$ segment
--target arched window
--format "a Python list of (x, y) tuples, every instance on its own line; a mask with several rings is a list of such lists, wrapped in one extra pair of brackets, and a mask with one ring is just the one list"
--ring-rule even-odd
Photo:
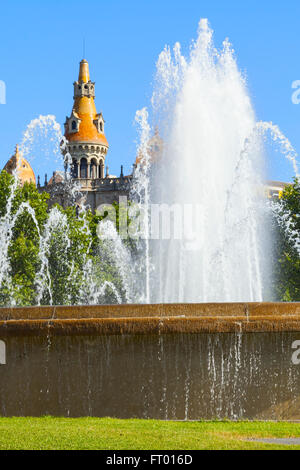
[(99, 172), (99, 178), (102, 178), (100, 179), (104, 178), (104, 164), (102, 160), (100, 161)]
[(97, 178), (97, 164), (95, 160), (92, 160), (90, 167), (90, 178), (94, 179)]
[(103, 132), (103, 124), (104, 123), (100, 122), (100, 131)]
[(76, 130), (77, 128), (77, 124), (75, 120), (73, 120), (72, 123), (72, 130)]
[(89, 177), (87, 175), (87, 160), (84, 158), (82, 158), (80, 164), (80, 178), (85, 178)]
[(72, 178), (77, 178), (78, 176), (78, 165), (76, 160), (74, 160), (73, 159), (71, 172)]

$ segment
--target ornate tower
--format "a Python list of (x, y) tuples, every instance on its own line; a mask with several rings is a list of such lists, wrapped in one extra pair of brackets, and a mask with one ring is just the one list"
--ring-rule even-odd
[(72, 174), (75, 179), (94, 179), (104, 178), (105, 159), (109, 146), (104, 133), (104, 121), (102, 113), (97, 114), (95, 103), (95, 83), (90, 81), (89, 66), (87, 60), (81, 60), (80, 65), (78, 81), (74, 82), (74, 102), (71, 116), (66, 118), (65, 127), (65, 136), (68, 142), (68, 150), (72, 158), (73, 165)]

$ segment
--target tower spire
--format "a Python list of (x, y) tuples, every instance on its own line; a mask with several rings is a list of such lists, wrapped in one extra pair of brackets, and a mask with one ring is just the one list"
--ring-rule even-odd
[(18, 159), (20, 157), (19, 146), (20, 145), (16, 144), (15, 151), (15, 157)]
[(25, 182), (32, 183), (36, 184), (35, 175), (30, 164), (22, 155), (19, 148), (19, 145), (16, 145), (14, 154), (5, 165), (4, 170), (11, 174), (16, 170), (19, 179), (22, 186)]
[(80, 62), (79, 75), (78, 82), (81, 83), (87, 83), (90, 81), (89, 66), (88, 62), (84, 59)]
[(88, 61), (84, 59), (80, 61), (78, 81), (74, 81), (74, 102), (71, 116), (66, 118), (65, 127), (65, 136), (68, 142), (67, 150), (71, 155), (73, 163), (73, 178), (91, 179), (103, 178), (103, 170), (105, 162), (105, 158), (109, 147), (104, 131), (104, 119), (102, 113), (98, 114), (95, 105), (95, 83), (90, 80), (89, 67)]

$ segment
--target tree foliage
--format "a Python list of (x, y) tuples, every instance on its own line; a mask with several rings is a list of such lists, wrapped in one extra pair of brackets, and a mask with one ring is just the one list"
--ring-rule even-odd
[[(75, 206), (64, 209), (58, 204), (49, 211), (48, 203), (49, 195), (45, 192), (40, 193), (34, 185), (26, 183), (21, 187), (10, 174), (2, 171), (0, 175), (0, 272), (4, 273), (0, 286), (0, 305), (12, 305), (57, 304), (100, 303), (104, 301), (112, 303), (126, 300), (124, 281), (118, 267), (118, 254), (113, 243), (102, 240), (97, 234), (99, 224), (104, 218), (108, 218), (109, 213), (94, 214), (89, 210), (76, 214)], [(276, 300), (287, 301), (300, 301), (300, 183), (296, 179), (293, 185), (286, 186), (276, 207), (278, 216), (274, 220), (274, 291)], [(125, 220), (118, 204), (114, 204), (116, 230), (120, 228), (120, 219)], [(134, 255), (136, 248), (135, 242), (129, 239), (123, 242), (127, 249)], [(103, 298), (103, 285), (106, 290)], [(127, 218), (127, 225), (132, 222)]]
[[(33, 184), (15, 185), (13, 176), (4, 171), (0, 173), (0, 228), (4, 233), (11, 224), (11, 234), (5, 233), (5, 237), (10, 237), (7, 253), (9, 269), (0, 287), (0, 305), (12, 304), (16, 305), (51, 304), (67, 304), (88, 303), (94, 294), (104, 282), (115, 283), (122, 294), (122, 289), (116, 267), (111, 263), (105, 264), (104, 248), (103, 244), (97, 235), (97, 226), (104, 217), (95, 215), (89, 210), (83, 212), (78, 216), (74, 207), (63, 208), (57, 204), (50, 212), (47, 203), (49, 196), (46, 192), (40, 193)], [(108, 289), (107, 295), (112, 302), (116, 301), (116, 296)], [(101, 302), (99, 298), (94, 297), (93, 302)], [(0, 255), (5, 256), (5, 250)]]
[(275, 288), (278, 299), (282, 301), (300, 301), (300, 209), (300, 181), (296, 178), (293, 185), (286, 186), (280, 197), (278, 216), (276, 223), (275, 264)]

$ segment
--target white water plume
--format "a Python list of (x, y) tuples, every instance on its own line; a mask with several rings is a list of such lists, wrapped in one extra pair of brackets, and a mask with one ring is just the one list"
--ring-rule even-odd
[[(114, 265), (118, 271), (124, 292), (125, 302), (128, 303), (133, 303), (135, 299), (133, 293), (135, 289), (132, 267), (132, 260), (129, 249), (124, 244), (119, 235), (113, 222), (104, 219), (98, 226), (98, 236), (102, 243), (100, 258), (104, 262), (103, 256), (104, 252), (110, 259), (110, 264)], [(122, 303), (120, 300), (120, 295), (118, 295), (118, 303)]]
[(60, 150), (60, 145), (62, 138), (62, 133), (60, 124), (56, 120), (55, 116), (51, 115), (41, 116), (32, 120), (27, 126), (24, 132), (20, 148), (23, 157), (27, 159), (32, 164), (36, 165), (42, 177), (44, 177), (44, 172), (47, 173), (47, 165), (54, 164), (57, 170), (63, 170), (63, 161)]
[(12, 241), (14, 228), (20, 216), (26, 211), (29, 213), (34, 223), (39, 236), (40, 236), (39, 226), (35, 216), (35, 212), (28, 202), (22, 202), (16, 210), (13, 210), (16, 195), (16, 191), (19, 184), (19, 180), (17, 174), (17, 170), (15, 170), (13, 174), (13, 180), (10, 189), (10, 193), (7, 201), (5, 214), (0, 219), (0, 289), (6, 289), (8, 297), (9, 297), (8, 304), (13, 306), (15, 305), (14, 292), (15, 288), (17, 291), (18, 286), (13, 287), (11, 275), (11, 266), (9, 254), (9, 248)]
[[(159, 56), (155, 81), (156, 86), (152, 97), (153, 123), (158, 126), (163, 145), (159, 157), (151, 158), (151, 169), (143, 172), (143, 163), (140, 163), (140, 183), (146, 195), (143, 202), (146, 206), (150, 203), (195, 207), (201, 203), (200, 219), (187, 221), (196, 230), (194, 244), (188, 244), (186, 239), (150, 242), (149, 255), (145, 254), (145, 262), (152, 266), (149, 291), (151, 302), (263, 301), (264, 297), (265, 279), (271, 279), (272, 275), (267, 258), (267, 247), (270, 242), (263, 191), (264, 181), (264, 140), (267, 132), (279, 144), (281, 152), (292, 162), (295, 172), (297, 171), (296, 155), (288, 141), (273, 123), (257, 123), (245, 80), (237, 66), (233, 50), (229, 42), (225, 40), (220, 51), (213, 44), (213, 33), (206, 20), (200, 20), (198, 39), (193, 44), (188, 58), (182, 56), (179, 43), (175, 45), (173, 52), (167, 46)], [(145, 133), (149, 133), (149, 122), (145, 126)]]
[[(41, 263), (40, 268), (36, 275), (37, 297), (37, 305), (40, 305), (46, 291), (49, 297), (49, 304), (53, 305), (51, 278), (49, 267), (49, 261), (51, 246), (51, 242), (56, 235), (57, 238), (60, 234), (60, 244), (57, 243), (56, 250), (60, 249), (62, 255), (67, 251), (70, 246), (70, 241), (68, 235), (68, 224), (66, 215), (55, 207), (49, 212), (49, 217), (44, 228), (43, 232), (40, 237), (39, 256)], [(60, 267), (64, 260), (62, 256), (60, 256)]]
[(135, 260), (136, 281), (139, 287), (140, 293), (139, 298), (142, 303), (149, 303), (151, 298), (150, 289), (150, 263), (149, 240), (150, 236), (149, 225), (149, 212), (147, 209), (150, 203), (150, 178), (151, 156), (149, 150), (149, 144), (151, 128), (148, 122), (148, 113), (146, 107), (141, 110), (137, 111), (135, 118), (139, 133), (139, 144), (137, 150), (138, 158), (138, 162), (135, 168), (131, 190), (131, 198), (136, 206), (132, 207), (130, 212), (132, 215), (133, 208), (135, 213), (140, 212), (141, 215), (140, 220), (139, 234), (133, 234), (133, 237), (142, 235), (142, 238), (137, 245), (138, 253)]

